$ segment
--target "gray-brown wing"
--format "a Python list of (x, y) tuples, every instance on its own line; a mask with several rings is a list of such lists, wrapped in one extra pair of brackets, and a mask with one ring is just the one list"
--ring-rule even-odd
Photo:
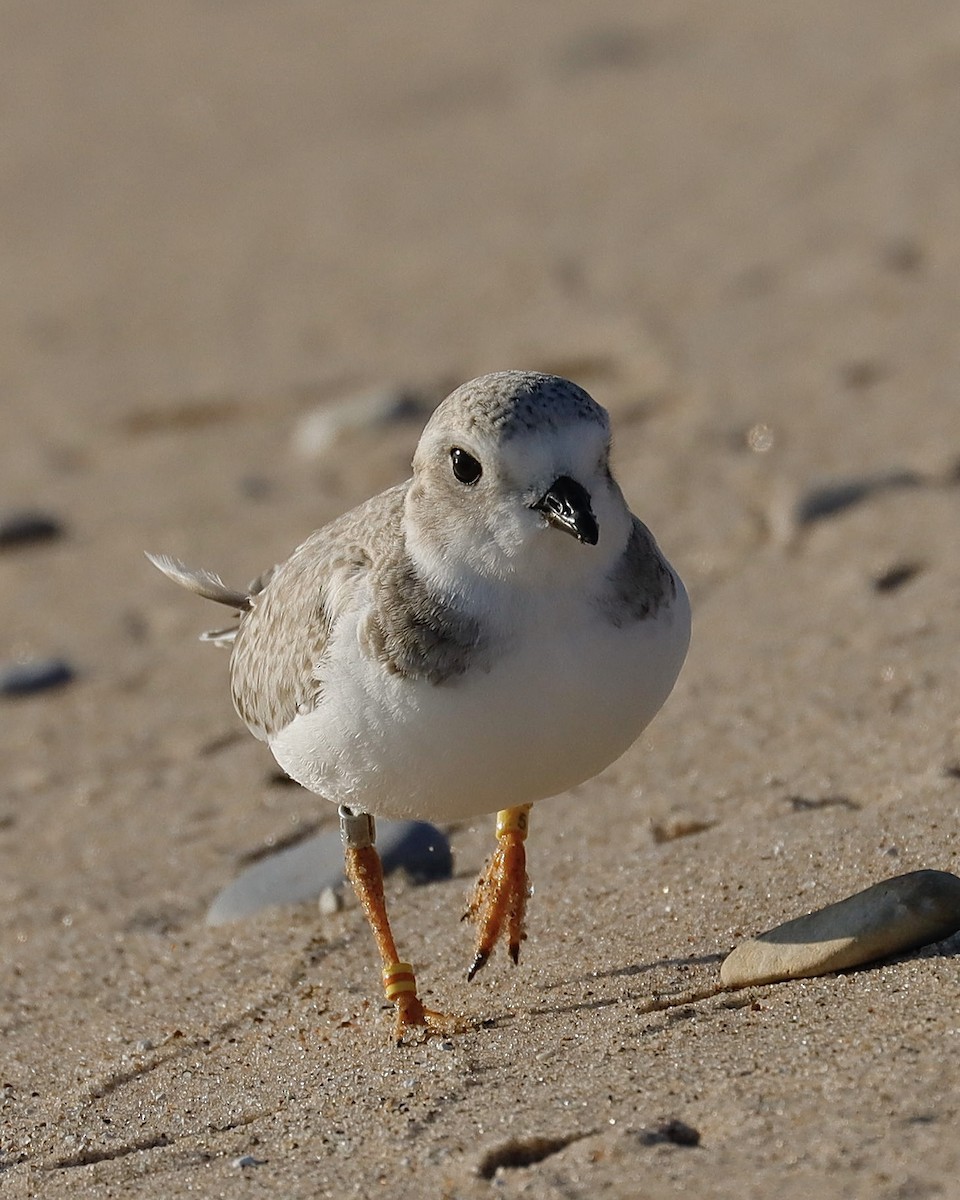
[(600, 607), (609, 620), (618, 627), (655, 616), (662, 605), (671, 603), (676, 595), (676, 583), (651, 533), (641, 521), (634, 516), (630, 536), (623, 554), (609, 575), (606, 588), (600, 599)]
[(402, 505), (406, 484), (373, 498), (314, 533), (284, 562), (259, 580), (251, 590), (251, 610), (243, 616), (235, 641), (231, 661), (232, 695), (237, 712), (254, 733), (264, 738), (285, 727), (298, 713), (314, 708), (320, 693), (317, 668), (324, 655), (331, 628), (339, 616), (356, 600), (375, 559), (393, 539), (402, 539)]
[(251, 608), (241, 621), (231, 661), (233, 700), (240, 716), (257, 736), (267, 737), (286, 726), (299, 712), (313, 710), (321, 696), (324, 657), (332, 628), (340, 616), (352, 607), (364, 606), (360, 646), (390, 672), (439, 684), (462, 673), (482, 646), (478, 624), (425, 586), (409, 560), (403, 535), (403, 501), (409, 484), (405, 483), (376, 497), (312, 535), (272, 574), (259, 593), (251, 595)]

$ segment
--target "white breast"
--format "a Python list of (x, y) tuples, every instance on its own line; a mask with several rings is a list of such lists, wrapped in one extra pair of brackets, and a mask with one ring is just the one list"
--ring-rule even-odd
[(530, 598), (507, 624), (513, 631), (488, 670), (473, 670), (440, 686), (391, 674), (361, 652), (355, 618), (341, 621), (323, 673), (323, 697), (315, 711), (299, 715), (269, 742), (279, 765), (304, 786), (336, 803), (346, 803), (379, 815), (448, 822), (556, 795), (589, 778), (620, 756), (636, 739), (669, 695), (686, 654), (691, 619), (686, 595), (679, 580), (676, 600), (653, 617), (617, 628), (584, 601), (559, 608), (552, 592)]

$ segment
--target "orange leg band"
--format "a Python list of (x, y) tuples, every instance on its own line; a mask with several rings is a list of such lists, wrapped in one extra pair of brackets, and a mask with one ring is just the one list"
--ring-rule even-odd
[(374, 846), (375, 828), (373, 817), (341, 807), (340, 816), (346, 871), (374, 934), (383, 966), (382, 974), (385, 996), (396, 1006), (396, 1041), (400, 1045), (406, 1032), (413, 1027), (424, 1027), (428, 1037), (431, 1032), (456, 1032), (462, 1027), (456, 1019), (425, 1009), (417, 994), (416, 978), (411, 964), (400, 961), (387, 914), (381, 860)]

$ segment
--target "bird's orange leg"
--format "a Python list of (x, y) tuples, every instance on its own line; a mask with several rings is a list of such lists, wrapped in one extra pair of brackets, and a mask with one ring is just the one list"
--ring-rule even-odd
[(372, 815), (352, 811), (344, 805), (339, 809), (341, 834), (344, 847), (346, 871), (374, 934), (383, 964), (382, 976), (386, 998), (396, 1006), (396, 1041), (399, 1046), (408, 1030), (418, 1028), (425, 1037), (462, 1031), (465, 1026), (459, 1019), (425, 1008), (418, 996), (415, 974), (411, 965), (399, 960), (386, 909), (381, 861), (375, 846), (375, 824)]
[(500, 811), (497, 815), (497, 846), (494, 854), (478, 881), (465, 918), (473, 920), (479, 928), (475, 956), (467, 977), (470, 981), (488, 960), (505, 927), (507, 932), (509, 954), (515, 965), (518, 961), (521, 943), (526, 937), (524, 925), (529, 886), (526, 868), (525, 842), (531, 805), (527, 804)]

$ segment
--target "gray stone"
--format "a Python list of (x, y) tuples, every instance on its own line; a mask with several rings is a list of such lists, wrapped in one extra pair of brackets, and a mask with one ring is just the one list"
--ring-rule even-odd
[(439, 400), (413, 389), (400, 387), (385, 387), (342, 399), (337, 402), (329, 403), (306, 414), (300, 420), (293, 434), (294, 449), (302, 458), (321, 459), (335, 451), (344, 437), (361, 431), (384, 429), (390, 426), (411, 423), (419, 430), (433, 410)]
[(781, 925), (737, 946), (721, 965), (720, 978), (723, 986), (738, 987), (819, 975), (854, 967), (940, 941), (960, 930), (960, 878), (946, 871), (920, 870), (888, 879), (841, 901)]
[[(255, 862), (217, 895), (206, 916), (207, 925), (221, 925), (250, 916), (270, 907), (316, 900), (328, 890), (338, 891), (344, 885), (344, 861), (342, 844), (338, 830), (313, 837)], [(425, 883), (450, 877), (452, 873), (452, 855), (448, 839), (438, 828), (426, 822), (377, 820), (377, 845), (386, 875), (397, 869), (404, 869), (415, 883)]]

